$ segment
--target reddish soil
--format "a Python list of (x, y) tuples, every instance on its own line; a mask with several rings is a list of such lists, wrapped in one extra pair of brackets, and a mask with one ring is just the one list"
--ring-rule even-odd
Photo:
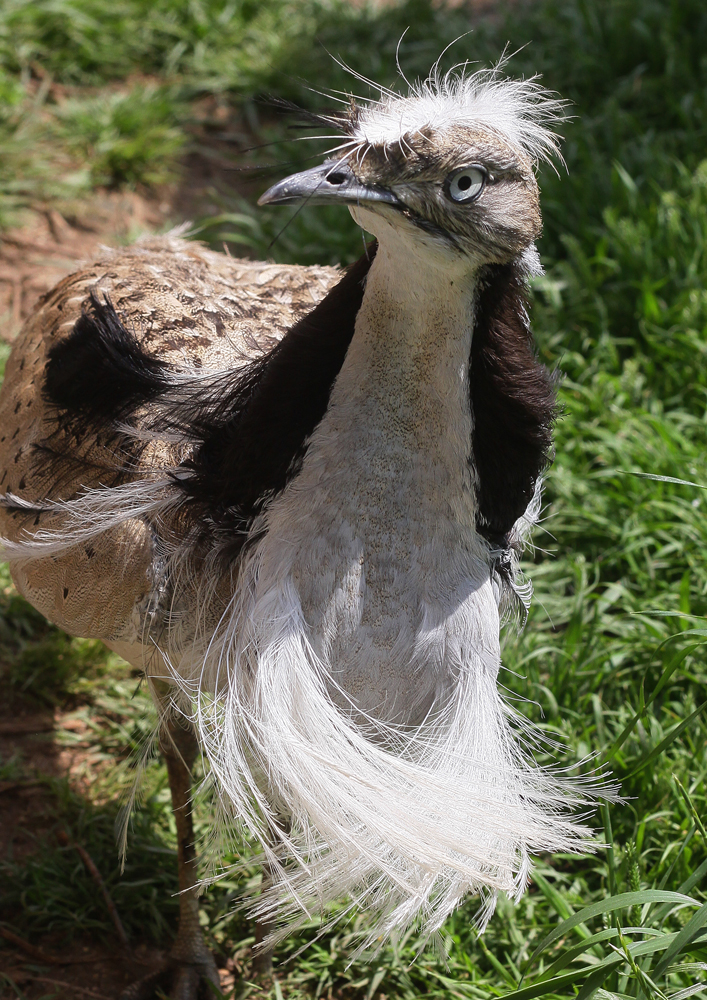
[(221, 212), (224, 201), (235, 193), (253, 202), (267, 185), (264, 174), (243, 167), (244, 153), (254, 142), (252, 132), (234, 111), (215, 97), (206, 97), (195, 106), (189, 147), (183, 161), (179, 181), (158, 192), (122, 191), (96, 191), (66, 205), (36, 206), (24, 213), (23, 226), (0, 233), (0, 339), (11, 342), (39, 298), (64, 277), (95, 256), (101, 245), (116, 246), (131, 243), (142, 234), (163, 231), (179, 224)]
[(64, 216), (56, 208), (40, 209), (28, 212), (25, 226), (3, 233), (0, 237), (0, 336), (10, 342), (40, 296), (96, 253), (101, 244), (112, 245), (129, 242), (141, 233), (164, 227), (171, 217), (172, 209), (168, 202), (147, 198), (134, 192), (111, 192), (94, 194), (80, 206), (79, 210)]

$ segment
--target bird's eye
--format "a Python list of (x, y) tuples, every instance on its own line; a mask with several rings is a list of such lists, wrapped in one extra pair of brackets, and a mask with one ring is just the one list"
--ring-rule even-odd
[(478, 197), (483, 189), (487, 178), (486, 172), (481, 167), (472, 166), (461, 169), (449, 177), (447, 189), (449, 196), (454, 200), (458, 202), (470, 201)]

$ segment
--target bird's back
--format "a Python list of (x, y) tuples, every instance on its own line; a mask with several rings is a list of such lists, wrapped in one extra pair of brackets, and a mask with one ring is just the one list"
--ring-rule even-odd
[[(45, 391), (49, 354), (74, 331), (93, 294), (99, 302), (109, 300), (125, 327), (135, 334), (146, 354), (196, 375), (217, 370), (237, 371), (276, 344), (288, 328), (316, 305), (339, 278), (334, 268), (286, 266), (235, 259), (172, 236), (146, 239), (129, 248), (110, 251), (60, 283), (42, 299), (21, 330), (8, 361), (0, 399), (0, 491), (32, 503), (73, 499), (87, 489), (156, 477), (188, 456), (188, 445), (146, 441), (128, 457), (112, 431), (82, 409), (81, 393), (90, 385), (92, 357), (75, 351), (71, 362), (83, 367), (63, 390), (76, 393), (70, 409), (58, 408)], [(140, 609), (154, 583), (155, 525), (139, 515), (63, 553), (13, 564), (13, 576), (20, 592), (50, 620), (74, 635), (101, 638), (117, 645), (141, 634)], [(60, 528), (62, 514), (49, 510), (43, 513), (0, 507), (0, 535), (18, 542), (30, 530)]]

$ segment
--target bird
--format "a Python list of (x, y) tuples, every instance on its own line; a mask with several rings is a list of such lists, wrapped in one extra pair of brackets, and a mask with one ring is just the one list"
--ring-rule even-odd
[(216, 787), (217, 824), (238, 821), (259, 845), (265, 871), (263, 890), (252, 904), (262, 968), (268, 971), (272, 947), (296, 926), (340, 899), (368, 914), (368, 950), (415, 922), (424, 941), (469, 894), (479, 897), (478, 924), (489, 921), (499, 892), (518, 899), (527, 886), (533, 853), (588, 850), (591, 834), (579, 812), (597, 790), (533, 760), (538, 734), (499, 692), (501, 623), (517, 609), (523, 618), (531, 594), (518, 563), (540, 511), (543, 476), (551, 460), (557, 408), (555, 375), (539, 359), (529, 319), (529, 281), (542, 270), (535, 244), (542, 230), (537, 167), (557, 156), (564, 103), (535, 78), (511, 78), (503, 64), (442, 72), (438, 60), (428, 77), (397, 90), (376, 85), (374, 98), (348, 97), (332, 111), (303, 113), (312, 125), (332, 129), (337, 143), (317, 166), (279, 180), (260, 199), (260, 205), (342, 205), (372, 239), (357, 262), (343, 269), (234, 259), (172, 233), (106, 251), (44, 296), (15, 341), (0, 398), (0, 532), (17, 589), (51, 621), (73, 635), (99, 638), (144, 673), (159, 713), (157, 738), (166, 760), (177, 828), (180, 899), (179, 929), (166, 968), (126, 989), (124, 1000), (150, 998), (158, 985), (190, 1000), (218, 975), (199, 928), (197, 859), (191, 811), (191, 768), (201, 754)]

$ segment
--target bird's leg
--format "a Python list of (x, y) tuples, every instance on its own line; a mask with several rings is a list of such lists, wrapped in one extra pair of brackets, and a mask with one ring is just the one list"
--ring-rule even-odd
[[(274, 917), (270, 916), (266, 918), (260, 918), (256, 921), (255, 932), (255, 942), (252, 963), (252, 969), (255, 976), (262, 978), (272, 976), (272, 970), (273, 950), (272, 946), (263, 948), (258, 947), (275, 928), (276, 922)], [(272, 884), (272, 871), (269, 863), (264, 863), (262, 867), (262, 893)]]
[(198, 885), (191, 798), (191, 770), (198, 752), (198, 746), (193, 729), (189, 724), (175, 717), (168, 717), (163, 724), (159, 746), (166, 761), (177, 832), (179, 899), (179, 922), (177, 935), (165, 967), (154, 974), (129, 987), (121, 996), (121, 1000), (152, 1000), (158, 987), (166, 989), (171, 1000), (196, 1000), (213, 995), (206, 985), (209, 981), (218, 987), (219, 977), (215, 962), (204, 941), (199, 921)]
[(175, 720), (167, 723), (167, 732), (161, 740), (161, 749), (166, 761), (177, 832), (179, 895), (180, 911), (177, 937), (169, 955), (177, 962), (200, 966), (213, 971), (216, 984), (219, 982), (212, 956), (205, 944), (199, 921), (198, 884), (191, 797), (191, 770), (198, 752), (196, 737), (191, 726)]
[[(277, 924), (276, 913), (257, 919), (255, 927), (255, 938), (252, 962), (252, 970), (255, 976), (262, 978), (272, 976), (274, 946), (270, 945), (264, 948), (259, 948), (263, 941), (275, 930)], [(270, 863), (264, 862), (262, 866), (262, 877), (261, 896), (272, 886), (274, 879), (274, 868)], [(281, 833), (289, 833), (291, 829), (291, 818), (282, 815), (277, 818)], [(272, 838), (276, 841), (276, 835), (273, 830)]]

